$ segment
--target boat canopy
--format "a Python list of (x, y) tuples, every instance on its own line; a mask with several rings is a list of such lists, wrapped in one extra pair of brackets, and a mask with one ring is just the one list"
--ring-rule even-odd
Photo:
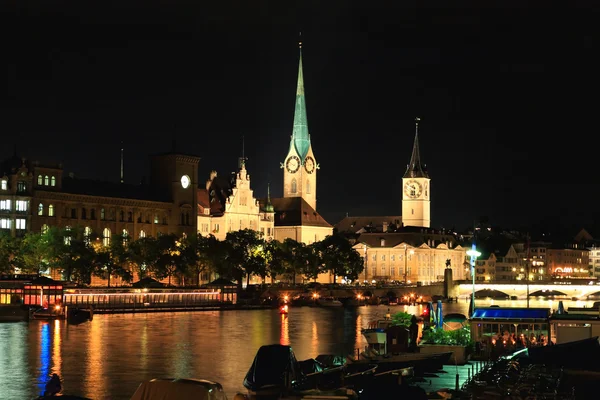
[(488, 320), (498, 320), (523, 321), (539, 320), (540, 322), (545, 321), (550, 317), (550, 308), (512, 308), (490, 307), (484, 308), (476, 308), (470, 320), (479, 320), (483, 321)]
[(131, 400), (154, 400), (177, 399), (218, 400), (227, 400), (226, 395), (220, 383), (206, 380), (188, 379), (152, 379), (141, 384), (131, 398)]
[(258, 391), (262, 389), (277, 387), (283, 390), (295, 388), (301, 388), (306, 381), (306, 378), (302, 372), (299, 364), (291, 347), (289, 346), (273, 344), (260, 347), (248, 372), (243, 382), (244, 387), (252, 391)]

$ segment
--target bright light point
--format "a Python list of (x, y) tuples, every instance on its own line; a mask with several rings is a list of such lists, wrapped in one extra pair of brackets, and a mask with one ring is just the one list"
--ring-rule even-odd
[(481, 256), (481, 253), (478, 251), (473, 249), (466, 251), (466, 254), (472, 257), (478, 258), (477, 257)]

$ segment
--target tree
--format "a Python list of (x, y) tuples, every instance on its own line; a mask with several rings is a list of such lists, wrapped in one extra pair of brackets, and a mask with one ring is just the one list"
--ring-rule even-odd
[(199, 267), (197, 269), (198, 275), (202, 272), (208, 272), (210, 281), (210, 275), (222, 272), (221, 269), (225, 262), (225, 259), (227, 255), (227, 248), (228, 244), (218, 240), (214, 235), (210, 234), (208, 237), (198, 236), (196, 240), (196, 247), (198, 258), (198, 263)]
[(282, 251), (283, 261), (285, 265), (285, 273), (292, 278), (292, 283), (296, 285), (296, 277), (298, 273), (304, 273), (307, 262), (307, 257), (308, 253), (305, 244), (290, 238), (286, 238), (283, 242), (282, 247)]
[(229, 271), (229, 275), (237, 281), (239, 287), (241, 287), (243, 277), (246, 277), (247, 285), (251, 275), (260, 275), (263, 264), (256, 255), (256, 251), (262, 248), (264, 242), (260, 234), (256, 231), (248, 229), (243, 230), (228, 232), (225, 241), (227, 247), (228, 253), (225, 259), (224, 265)]
[[(284, 260), (283, 247), (282, 243), (276, 240), (271, 240), (269, 241), (265, 241), (264, 246), (265, 257), (267, 266), (266, 276), (270, 276), (273, 281), (278, 275), (284, 274), (286, 266)], [(264, 277), (263, 280), (264, 283)]]
[(332, 272), (335, 281), (338, 276), (344, 277), (349, 280), (356, 280), (364, 268), (363, 260), (359, 253), (355, 250), (347, 239), (339, 234), (327, 236), (318, 246), (322, 255), (326, 271)]
[(144, 237), (130, 243), (128, 247), (128, 259), (130, 264), (138, 275), (139, 279), (146, 277), (150, 273), (155, 271), (160, 254), (157, 239), (150, 237)]
[(4, 232), (0, 232), (0, 274), (9, 274), (13, 272), (14, 268), (15, 258), (17, 255), (20, 244), (18, 239), (11, 236), (10, 233)]
[(115, 235), (110, 242), (109, 246), (104, 246), (98, 239), (89, 246), (93, 252), (92, 266), (93, 264), (92, 273), (94, 275), (107, 280), (107, 287), (111, 287), (111, 276), (117, 276), (127, 282), (132, 281), (132, 275), (130, 269), (126, 266), (129, 262), (130, 257), (128, 238), (122, 235)]
[(24, 272), (38, 274), (47, 269), (49, 265), (49, 260), (52, 256), (52, 248), (51, 243), (55, 241), (55, 237), (58, 233), (57, 228), (50, 228), (43, 233), (27, 232), (20, 243), (15, 261), (19, 268)]
[(157, 239), (158, 251), (158, 257), (155, 266), (154, 272), (156, 277), (160, 279), (168, 278), (168, 284), (171, 285), (171, 277), (177, 273), (184, 275), (187, 272), (185, 267), (186, 267), (183, 257), (181, 257), (181, 243), (176, 235), (172, 234), (162, 235)]
[(303, 272), (307, 279), (316, 281), (319, 274), (323, 272), (323, 257), (319, 241), (311, 244), (306, 248), (307, 252), (306, 260), (306, 264)]

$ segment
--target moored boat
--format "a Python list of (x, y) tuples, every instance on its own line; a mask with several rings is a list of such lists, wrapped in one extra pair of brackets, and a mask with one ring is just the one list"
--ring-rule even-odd
[(343, 303), (339, 300), (333, 297), (322, 297), (317, 300), (317, 304), (320, 306), (325, 307), (339, 307), (343, 306)]
[(218, 400), (227, 400), (227, 397), (220, 383), (212, 381), (199, 379), (154, 379), (144, 382), (142, 382), (130, 400), (155, 400), (178, 399)]

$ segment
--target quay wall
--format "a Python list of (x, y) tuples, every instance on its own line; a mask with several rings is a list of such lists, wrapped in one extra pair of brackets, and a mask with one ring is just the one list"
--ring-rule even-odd
[[(291, 297), (305, 293), (315, 293), (320, 297), (325, 297), (329, 296), (342, 299), (355, 298), (359, 295), (364, 295), (368, 292), (371, 296), (384, 297), (390, 292), (394, 292), (396, 296), (401, 297), (412, 294), (429, 297), (436, 296), (444, 296), (444, 285), (442, 281), (440, 283), (424, 286), (399, 286), (374, 288), (368, 287), (344, 288), (338, 288), (330, 289), (326, 288), (305, 290), (307, 289), (279, 288), (269, 288), (268, 292), (281, 298), (287, 295)], [(452, 298), (457, 295), (452, 294)]]

